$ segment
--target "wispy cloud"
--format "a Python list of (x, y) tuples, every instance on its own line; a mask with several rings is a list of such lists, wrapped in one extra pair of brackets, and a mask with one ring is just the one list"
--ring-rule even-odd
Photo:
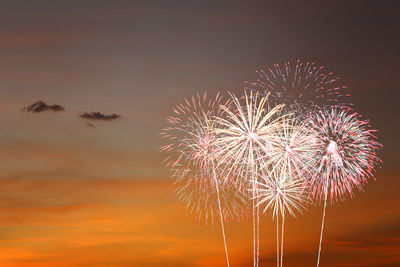
[(75, 36), (63, 34), (40, 33), (33, 34), (11, 34), (0, 37), (0, 45), (14, 46), (12, 47), (19, 46), (29, 46), (40, 45), (57, 44), (61, 44), (65, 42), (73, 40)]
[(86, 125), (92, 128), (96, 128), (93, 124), (89, 123), (86, 123)]
[(66, 109), (62, 106), (57, 104), (49, 105), (47, 104), (43, 101), (38, 101), (25, 107), (21, 110), (23, 111), (37, 113), (45, 111), (53, 111), (57, 112), (59, 111), (63, 111)]
[(121, 115), (115, 113), (107, 115), (100, 112), (92, 112), (90, 113), (86, 112), (81, 114), (78, 116), (85, 119), (94, 120), (110, 121), (115, 120), (121, 118)]

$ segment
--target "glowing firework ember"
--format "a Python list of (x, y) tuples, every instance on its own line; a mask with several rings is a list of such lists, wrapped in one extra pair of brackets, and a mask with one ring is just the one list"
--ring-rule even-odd
[[(260, 166), (259, 161), (266, 156), (265, 154), (270, 146), (270, 141), (276, 128), (280, 126), (285, 117), (278, 117), (273, 120), (273, 116), (282, 108), (281, 104), (269, 110), (267, 103), (267, 97), (260, 97), (256, 92), (255, 96), (251, 93), (249, 97), (246, 93), (242, 104), (236, 96), (232, 95), (232, 99), (233, 103), (231, 108), (221, 104), (221, 108), (225, 113), (221, 116), (215, 118), (215, 126), (213, 129), (216, 135), (215, 142), (217, 149), (216, 153), (219, 159), (219, 162), (223, 164), (222, 171), (228, 178), (233, 172), (239, 177), (244, 177), (244, 184), (250, 184), (253, 199), (252, 203), (253, 223), (253, 256), (254, 266), (258, 266), (259, 237), (259, 210), (257, 207), (257, 216), (255, 202), (256, 192), (255, 188), (257, 177), (257, 170)], [(243, 183), (240, 180), (238, 184)]]
[(362, 190), (364, 186), (373, 175), (375, 168), (380, 161), (376, 154), (376, 150), (381, 146), (375, 139), (374, 130), (370, 129), (369, 121), (361, 120), (360, 116), (356, 113), (349, 113), (352, 111), (347, 108), (332, 108), (319, 110), (312, 114), (309, 122), (319, 146), (317, 151), (318, 163), (315, 168), (315, 174), (311, 176), (310, 182), (311, 186), (311, 194), (315, 199), (324, 200), (324, 207), (319, 248), (317, 266), (319, 266), (323, 229), (327, 199), (333, 202), (344, 199), (346, 196), (353, 197), (355, 189)]
[[(176, 179), (180, 187), (177, 191), (180, 199), (186, 202), (186, 207), (198, 211), (201, 218), (203, 210), (208, 220), (209, 213), (214, 219), (214, 211), (218, 207), (225, 249), (227, 265), (229, 266), (229, 261), (224, 226), (224, 216), (226, 219), (230, 209), (239, 206), (239, 202), (229, 203), (229, 209), (221, 206), (221, 197), (220, 190), (223, 189), (222, 196), (226, 196), (227, 186), (221, 187), (221, 180), (217, 175), (215, 167), (215, 149), (212, 142), (214, 137), (209, 130), (211, 126), (210, 117), (218, 114), (218, 106), (223, 99), (218, 94), (214, 100), (208, 100), (205, 93), (202, 98), (198, 95), (190, 100), (185, 99), (184, 103), (177, 106), (174, 110), (175, 116), (168, 117), (169, 127), (165, 128), (161, 135), (165, 138), (169, 139), (171, 143), (162, 147), (160, 150), (168, 154), (165, 160), (165, 165), (173, 170), (173, 175)], [(226, 205), (228, 202), (223, 197), (223, 201)], [(224, 103), (229, 106), (228, 102)]]
[(299, 60), (295, 63), (287, 62), (281, 65), (275, 64), (266, 71), (262, 70), (257, 71), (258, 79), (254, 82), (246, 82), (247, 86), (246, 89), (259, 92), (265, 95), (271, 94), (271, 101), (277, 104), (285, 104), (286, 108), (292, 109), (303, 109), (312, 108), (316, 106), (321, 107), (327, 105), (336, 106), (349, 105), (348, 100), (349, 95), (347, 92), (347, 87), (340, 85), (340, 79), (331, 72), (327, 72), (323, 66), (318, 66), (314, 63), (304, 63)]

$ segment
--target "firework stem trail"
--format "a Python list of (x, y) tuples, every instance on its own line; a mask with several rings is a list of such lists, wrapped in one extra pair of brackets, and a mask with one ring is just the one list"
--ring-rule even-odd
[(280, 267), (280, 263), (279, 250), (279, 218), (277, 215), (277, 223), (276, 234), (277, 250), (277, 267)]
[(253, 177), (253, 188), (252, 192), (253, 196), (252, 203), (252, 209), (253, 227), (253, 265), (254, 267), (258, 266), (256, 264), (256, 228), (255, 211), (255, 181)]
[(213, 178), (214, 178), (217, 195), (218, 204), (219, 208), (220, 218), (221, 227), (223, 238), (225, 249), (226, 258), (227, 264), (228, 267), (230, 266), (229, 261), (228, 251), (226, 241), (225, 231), (224, 227), (224, 223), (222, 214), (222, 210), (220, 198), (219, 191), (218, 182), (216, 176), (215, 170), (213, 167)]
[[(260, 210), (258, 205), (257, 208), (257, 267), (259, 264), (259, 253), (260, 241), (259, 237), (260, 221)], [(258, 191), (256, 193), (258, 198)]]
[(258, 267), (258, 258), (256, 252), (256, 245), (258, 248), (258, 244), (256, 236), (257, 223), (256, 220), (256, 198), (255, 200), (256, 194), (256, 178), (254, 168), (255, 162), (254, 164), (253, 158), (253, 154), (252, 145), (250, 151), (249, 155), (251, 155), (250, 166), (251, 170), (252, 188), (252, 196), (253, 194), (252, 203), (252, 208), (253, 228), (253, 265), (254, 267)]
[(280, 261), (280, 267), (284, 266), (283, 265), (283, 252), (284, 236), (284, 230), (285, 218), (284, 213), (280, 216), (282, 216), (281, 227), (281, 241), (280, 239), (281, 244)]
[[(259, 236), (260, 220), (260, 213), (259, 206), (254, 202), (253, 202), (256, 207), (256, 248), (257, 252), (256, 257), (256, 266), (258, 267), (259, 265), (259, 246), (260, 246), (259, 242), (260, 242)], [(255, 193), (253, 196), (253, 200), (255, 195), (256, 199), (259, 195), (257, 190), (256, 189), (256, 180), (255, 182), (256, 175), (254, 171), (253, 172), (253, 181), (254, 185), (253, 192)]]
[(253, 187), (253, 203), (252, 201), (253, 207), (253, 249), (254, 257), (253, 255), (254, 261), (254, 266), (258, 267), (259, 263), (259, 211), (259, 206), (256, 206), (256, 198), (258, 195), (258, 193), (256, 189), (256, 172), (254, 169), (254, 162), (252, 162), (251, 166), (252, 172), (251, 170), (252, 175)]
[(318, 258), (317, 263), (317, 267), (319, 266), (320, 259), (320, 255), (321, 251), (322, 239), (324, 226), (325, 214), (327, 201), (328, 189), (327, 191), (328, 187), (327, 185), (325, 191), (325, 196), (324, 205), (322, 221), (320, 237), (319, 245)]

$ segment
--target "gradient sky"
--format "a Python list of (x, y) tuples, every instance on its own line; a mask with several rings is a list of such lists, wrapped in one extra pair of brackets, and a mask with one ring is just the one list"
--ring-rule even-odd
[[(398, 107), (400, 76), (399, 1), (94, 1), (14, 1), (1, 0), (0, 8), (0, 266), (224, 266), (224, 253), (219, 226), (206, 226), (187, 215), (174, 196), (168, 172), (161, 167), (160, 140), (157, 136), (173, 106), (194, 93), (205, 90), (212, 94), (219, 90), (241, 92), (244, 80), (255, 80), (255, 69), (298, 58), (322, 65), (339, 75), (350, 90), (356, 110), (370, 118), (384, 147), (380, 153), (384, 163), (376, 176), (356, 198), (327, 208), (327, 214), (321, 266), (400, 266), (400, 201), (399, 132)], [(285, 239), (285, 266), (310, 266), (315, 264), (322, 208), (310, 207), (304, 215), (288, 221)], [(227, 232), (232, 266), (251, 266), (251, 227), (250, 223), (229, 225)], [(268, 216), (262, 221), (261, 250), (263, 266), (275, 264), (274, 224)], [(66, 112), (21, 113), (22, 108), (38, 100), (65, 106)], [(93, 111), (121, 114), (123, 119), (112, 121), (91, 121), (95, 128), (89, 127), (79, 114)]]

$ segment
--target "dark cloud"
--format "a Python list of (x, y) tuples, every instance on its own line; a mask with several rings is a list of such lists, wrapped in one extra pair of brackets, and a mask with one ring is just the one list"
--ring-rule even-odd
[(86, 123), (86, 125), (92, 128), (96, 128), (93, 124), (89, 123)]
[(22, 111), (37, 113), (45, 111), (64, 111), (65, 109), (63, 106), (55, 104), (51, 105), (46, 104), (44, 101), (38, 101), (28, 106), (23, 108)]
[(115, 120), (121, 118), (121, 115), (115, 114), (106, 115), (101, 113), (102, 112), (94, 112), (88, 113), (86, 112), (81, 114), (78, 116), (85, 119), (96, 120), (110, 121)]

